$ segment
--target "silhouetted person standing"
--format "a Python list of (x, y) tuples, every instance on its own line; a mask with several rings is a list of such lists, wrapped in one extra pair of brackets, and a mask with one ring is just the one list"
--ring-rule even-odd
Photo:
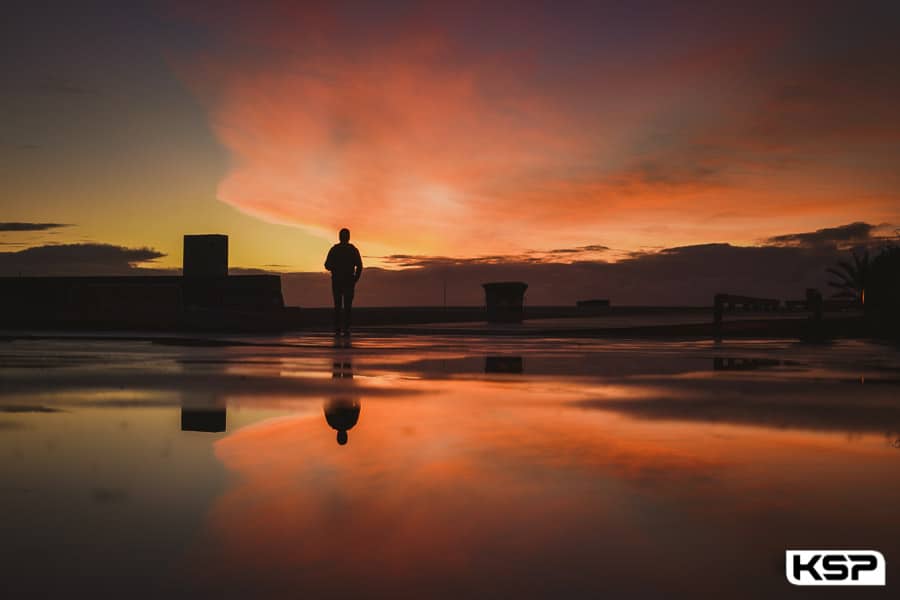
[(351, 319), (351, 313), (355, 284), (359, 279), (363, 268), (360, 254), (357, 248), (349, 243), (350, 237), (350, 231), (345, 228), (340, 230), (339, 235), (340, 242), (330, 249), (325, 262), (325, 268), (332, 274), (332, 287), (334, 303), (334, 328), (336, 336), (341, 333), (343, 320), (343, 332), (349, 334)]

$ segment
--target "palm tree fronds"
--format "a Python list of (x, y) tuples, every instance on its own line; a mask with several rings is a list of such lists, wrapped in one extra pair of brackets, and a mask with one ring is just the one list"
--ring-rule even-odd
[(829, 286), (837, 290), (833, 297), (838, 298), (850, 298), (861, 301), (865, 290), (867, 274), (869, 270), (870, 260), (868, 250), (860, 254), (851, 253), (852, 262), (845, 260), (837, 261), (836, 266), (826, 268), (826, 272), (836, 278), (827, 282)]

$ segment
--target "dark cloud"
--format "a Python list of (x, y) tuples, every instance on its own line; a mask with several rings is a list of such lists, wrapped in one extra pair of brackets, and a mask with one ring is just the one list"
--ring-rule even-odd
[(376, 257), (393, 266), (406, 268), (423, 267), (446, 267), (478, 264), (482, 265), (533, 262), (527, 255), (489, 255), (459, 258), (442, 256), (396, 254), (383, 257)]
[[(806, 287), (825, 287), (824, 270), (841, 255), (836, 249), (823, 251), (791, 247), (738, 247), (727, 244), (711, 244), (668, 249), (615, 262), (585, 261), (566, 263), (542, 262), (486, 262), (480, 259), (463, 260), (425, 257), (407, 262), (417, 268), (394, 270), (367, 268), (357, 291), (357, 305), (385, 306), (390, 305), (441, 305), (446, 284), (448, 305), (479, 305), (483, 303), (482, 282), (520, 280), (530, 284), (525, 300), (532, 305), (570, 305), (583, 298), (610, 298), (614, 304), (641, 305), (709, 305), (715, 293), (724, 292), (780, 298), (800, 298)], [(327, 274), (294, 273), (283, 275), (283, 288), (287, 304), (312, 306), (327, 305), (331, 299)]]
[[(676, 97), (647, 120), (647, 128), (633, 147), (623, 152), (624, 165), (610, 180), (624, 193), (644, 187), (674, 191), (724, 188), (753, 189), (767, 177), (785, 172), (812, 169), (827, 176), (828, 169), (853, 169), (867, 177), (860, 186), (893, 181), (898, 155), (886, 150), (900, 139), (900, 113), (895, 109), (900, 95), (900, 79), (893, 75), (900, 46), (897, 30), (898, 7), (889, 3), (868, 4), (865, 11), (852, 10), (837, 3), (818, 3), (816, 18), (811, 21), (808, 9), (773, 8), (774, 19), (752, 19), (745, 39), (737, 38), (718, 50), (724, 60), (711, 56), (696, 71), (686, 70), (685, 77), (699, 74), (698, 86), (714, 81), (718, 90), (708, 90), (703, 100), (688, 92)], [(743, 30), (731, 23), (722, 26), (733, 33)]]
[(2, 405), (0, 408), (0, 413), (54, 413), (63, 412), (61, 410), (49, 407), (36, 405)]
[(663, 189), (671, 191), (693, 191), (722, 188), (730, 185), (727, 179), (727, 167), (736, 159), (732, 156), (726, 159), (722, 147), (706, 148), (698, 146), (690, 136), (695, 135), (685, 133), (683, 137), (668, 141), (644, 155), (638, 155), (628, 167), (610, 177), (609, 182), (615, 189), (627, 194), (644, 189)]
[[(598, 244), (523, 253), (519, 255), (490, 255), (462, 258), (400, 254), (382, 258), (397, 269), (367, 267), (357, 291), (357, 306), (439, 306), (446, 299), (449, 305), (482, 305), (483, 297), (482, 282), (516, 280), (529, 283), (526, 300), (529, 305), (571, 305), (581, 299), (608, 298), (617, 305), (710, 305), (714, 294), (721, 292), (785, 299), (801, 298), (807, 286), (827, 290), (825, 269), (847, 255), (842, 243), (873, 246), (886, 238), (879, 233), (891, 226), (854, 223), (841, 226), (773, 237), (756, 246), (735, 246), (724, 242), (632, 252), (616, 262), (601, 260), (591, 253), (607, 251), (606, 247)], [(34, 247), (16, 252), (0, 252), (0, 275), (101, 275), (174, 273), (170, 270), (142, 268), (134, 265), (160, 258), (163, 254), (150, 248), (130, 248), (99, 244), (75, 244)], [(286, 304), (298, 306), (328, 306), (331, 302), (330, 282), (327, 273), (282, 273), (282, 286)], [(266, 273), (264, 269), (231, 268), (233, 274)]]
[[(608, 246), (596, 245), (588, 245), (571, 248), (562, 248), (546, 251), (546, 254), (552, 255), (555, 254), (574, 254), (592, 252), (602, 252), (610, 250)], [(540, 251), (535, 253), (540, 254)]]
[(84, 86), (70, 79), (59, 77), (49, 77), (36, 81), (32, 86), (33, 93), (48, 95), (78, 95), (95, 94), (99, 92), (95, 89)]
[(272, 272), (268, 270), (261, 268), (251, 268), (233, 267), (229, 267), (228, 272), (232, 275), (255, 275), (268, 274)]
[(25, 275), (117, 275), (159, 272), (152, 269), (140, 269), (136, 264), (155, 260), (166, 255), (150, 248), (130, 248), (106, 244), (85, 243), (38, 246), (14, 252), (0, 252), (0, 275), (8, 276)]
[(442, 256), (430, 256), (399, 254), (380, 257), (365, 257), (369, 258), (377, 258), (393, 266), (408, 268), (413, 267), (456, 266), (478, 264), (498, 264), (521, 263), (528, 264), (550, 262), (571, 262), (579, 259), (578, 255), (595, 254), (612, 250), (608, 246), (596, 244), (565, 248), (559, 248), (548, 250), (531, 250), (518, 254), (508, 254), (486, 255), (474, 257), (458, 258)]
[(776, 245), (795, 246), (840, 245), (865, 243), (872, 240), (876, 226), (862, 221), (836, 227), (820, 229), (812, 232), (796, 233), (780, 235), (768, 238), (767, 243)]
[(70, 224), (52, 223), (17, 222), (0, 222), (0, 232), (21, 232), (44, 231), (71, 226)]
[[(801, 298), (807, 286), (827, 290), (825, 269), (846, 256), (846, 251), (834, 244), (790, 243), (780, 241), (745, 247), (722, 243), (695, 245), (635, 252), (616, 262), (592, 259), (560, 261), (558, 256), (536, 258), (532, 255), (461, 258), (403, 255), (388, 257), (393, 265), (407, 267), (397, 270), (367, 268), (357, 291), (357, 305), (390, 306), (442, 305), (445, 286), (449, 305), (479, 305), (483, 303), (482, 283), (491, 281), (518, 280), (529, 283), (525, 301), (532, 305), (570, 305), (581, 299), (608, 298), (616, 305), (709, 305), (714, 294), (721, 292), (785, 299)], [(330, 303), (330, 286), (327, 273), (287, 273), (282, 277), (285, 300), (290, 305), (321, 306)], [(865, 230), (871, 234), (865, 240), (872, 245), (884, 239), (870, 233), (882, 227), (854, 223), (817, 232), (791, 234), (801, 239), (836, 238), (854, 240)]]
[(898, 9), (893, 3), (870, 3), (865, 11), (848, 13), (846, 7), (828, 10), (829, 15), (802, 37), (793, 37), (766, 61), (760, 60), (753, 76), (761, 91), (755, 111), (745, 123), (745, 133), (754, 137), (760, 148), (791, 152), (825, 146), (831, 151), (860, 152), (861, 145), (877, 152), (878, 146), (869, 146), (871, 142), (896, 142), (900, 137), (900, 122), (895, 105), (900, 95), (900, 81), (894, 76), (900, 44), (896, 28)]
[(97, 95), (101, 91), (95, 87), (85, 85), (72, 78), (60, 76), (35, 77), (30, 74), (26, 74), (21, 77), (19, 85), (5, 89), (2, 95), (9, 96), (17, 96), (23, 98), (38, 96), (50, 97), (81, 96)]

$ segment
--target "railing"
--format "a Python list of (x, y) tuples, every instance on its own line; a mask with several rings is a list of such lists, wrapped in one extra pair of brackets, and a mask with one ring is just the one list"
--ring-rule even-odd
[[(717, 339), (721, 338), (724, 312), (738, 310), (772, 312), (782, 309), (782, 303), (776, 299), (752, 297), (721, 293), (714, 295), (714, 323), (715, 335)], [(821, 292), (813, 288), (807, 288), (805, 302), (789, 301), (785, 303), (786, 310), (806, 309), (812, 313), (810, 318), (817, 328), (822, 319), (823, 307), (824, 302)]]

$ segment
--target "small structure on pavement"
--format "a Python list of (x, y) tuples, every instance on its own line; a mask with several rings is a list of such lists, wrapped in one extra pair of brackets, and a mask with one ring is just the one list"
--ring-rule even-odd
[(482, 284), (485, 291), (487, 322), (522, 322), (524, 309), (524, 294), (528, 287), (528, 283), (520, 282), (494, 282)]

